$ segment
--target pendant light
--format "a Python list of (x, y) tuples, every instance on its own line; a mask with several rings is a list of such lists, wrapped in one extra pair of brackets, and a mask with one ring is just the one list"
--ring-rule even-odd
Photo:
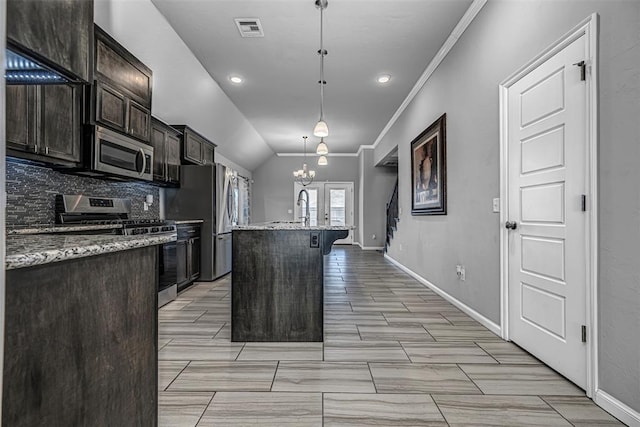
[(324, 79), (324, 58), (327, 54), (327, 52), (323, 46), (323, 15), (324, 9), (326, 9), (328, 5), (328, 0), (316, 0), (315, 3), (316, 7), (320, 9), (320, 49), (318, 53), (320, 56), (320, 78), (319, 82), (320, 86), (320, 119), (316, 124), (313, 131), (313, 135), (322, 138), (329, 136), (328, 124), (324, 121), (323, 109), (324, 95), (324, 86), (326, 82)]
[(324, 141), (324, 138), (321, 138), (321, 140), (316, 149), (316, 154), (323, 156), (329, 153), (328, 148), (328, 147)]
[(320, 166), (324, 166), (328, 165), (328, 161), (326, 156), (325, 155), (321, 155), (318, 159), (318, 160), (317, 164)]
[(305, 187), (312, 183), (315, 177), (315, 170), (309, 170), (306, 161), (306, 146), (307, 136), (303, 136), (304, 144), (304, 153), (302, 169), (297, 170), (293, 171), (293, 175), (296, 180), (304, 187)]

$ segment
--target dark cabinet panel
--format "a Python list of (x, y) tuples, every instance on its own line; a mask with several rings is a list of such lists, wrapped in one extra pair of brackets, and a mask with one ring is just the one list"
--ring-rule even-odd
[(177, 227), (177, 233), (178, 237), (177, 244), (177, 255), (178, 275), (177, 282), (179, 291), (184, 289), (200, 277), (200, 263), (201, 249), (200, 226), (191, 224), (179, 224)]
[(18, 85), (6, 85), (6, 139), (7, 147), (18, 150), (34, 152), (36, 147), (36, 105), (35, 98), (36, 86)]
[(195, 135), (190, 132), (186, 132), (184, 139), (184, 158), (194, 163), (202, 163), (202, 146), (203, 144), (202, 139)]
[(40, 146), (44, 147), (45, 155), (56, 158), (73, 162), (81, 162), (81, 112), (79, 107), (81, 103), (81, 90), (78, 86), (66, 85), (43, 85), (41, 89), (41, 123), (40, 123), (42, 142)]
[(180, 179), (180, 132), (156, 118), (152, 116), (151, 121), (151, 144), (154, 148), (154, 181), (164, 184), (178, 184)]
[(16, 45), (23, 49), (35, 54), (39, 57), (53, 62), (69, 73), (86, 82), (91, 82), (90, 60), (93, 23), (93, 0), (48, 0), (44, 1), (30, 0), (7, 0), (6, 6), (7, 10), (7, 38), (10, 45)]
[(150, 110), (130, 100), (128, 106), (128, 133), (137, 138), (148, 141), (150, 136), (150, 129), (151, 115)]
[(202, 147), (202, 158), (203, 164), (207, 165), (208, 164), (214, 164), (214, 147), (212, 144), (208, 143), (204, 143)]
[(81, 88), (76, 85), (61, 85), (8, 85), (6, 91), (6, 125), (7, 147), (9, 155), (42, 162), (68, 166), (78, 164), (81, 160), (81, 144), (82, 118), (81, 114), (82, 98)]
[(153, 173), (155, 181), (166, 181), (165, 142), (165, 132), (154, 125), (152, 125), (151, 136), (150, 142), (154, 149), (154, 156)]
[(98, 82), (96, 85), (96, 115), (95, 120), (107, 126), (126, 133), (127, 117), (127, 99), (121, 93), (105, 84)]
[(179, 285), (186, 283), (190, 279), (190, 275), (188, 271), (188, 263), (189, 261), (187, 251), (189, 244), (188, 245), (189, 239), (184, 241), (178, 241), (176, 246), (177, 283)]
[(200, 165), (213, 164), (214, 162), (214, 154), (216, 145), (186, 125), (171, 125), (182, 132), (182, 155), (181, 155), (183, 163)]
[(191, 280), (197, 280), (200, 275), (200, 247), (201, 245), (200, 238), (192, 238), (191, 241), (191, 271), (190, 269), (191, 276)]
[(95, 69), (96, 79), (102, 81), (107, 81), (146, 108), (151, 110), (152, 76), (152, 71), (115, 40), (100, 28), (96, 26), (95, 33)]
[(179, 183), (180, 179), (180, 138), (177, 136), (167, 134), (165, 142), (166, 162), (167, 167), (166, 180), (172, 183)]

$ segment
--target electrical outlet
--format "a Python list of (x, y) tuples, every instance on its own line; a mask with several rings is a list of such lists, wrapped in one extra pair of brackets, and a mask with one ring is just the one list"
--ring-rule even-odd
[(399, 215), (402, 215), (402, 209), (403, 208), (399, 207)]
[(466, 279), (465, 267), (462, 265), (456, 265), (456, 273), (458, 277), (459, 280), (463, 281), (467, 280)]
[(400, 243), (399, 246), (399, 250), (402, 251), (403, 249), (402, 243)]
[(500, 198), (494, 198), (493, 201), (493, 212), (495, 213), (499, 213), (500, 211)]
[(377, 239), (376, 238), (376, 234), (373, 234), (372, 237), (373, 240)]

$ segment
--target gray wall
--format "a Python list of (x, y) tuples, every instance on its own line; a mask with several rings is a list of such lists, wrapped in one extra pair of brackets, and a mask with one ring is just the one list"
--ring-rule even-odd
[[(30, 226), (38, 224), (53, 224), (55, 220), (54, 210), (56, 194), (83, 194), (92, 196), (130, 198), (132, 202), (131, 218), (145, 218), (150, 219), (159, 218), (159, 206), (161, 205), (159, 197), (159, 188), (149, 184), (134, 182), (117, 182), (64, 174), (49, 168), (36, 166), (7, 160), (6, 165), (6, 190), (7, 194), (6, 221), (7, 227), (17, 227)], [(148, 211), (143, 211), (143, 204), (148, 193), (154, 196), (154, 203), (150, 206)]]
[[(361, 243), (363, 247), (384, 247), (386, 236), (386, 205), (389, 201), (397, 178), (397, 168), (385, 167), (376, 167), (373, 162), (374, 158), (374, 151), (371, 149), (363, 149), (360, 154), (361, 160), (360, 167), (360, 171), (362, 194), (361, 217), (362, 239)], [(372, 235), (376, 236), (375, 240)]]
[[(294, 214), (289, 214), (288, 210), (294, 208), (294, 184), (293, 171), (301, 168), (303, 157), (279, 157), (274, 155), (258, 168), (253, 171), (253, 179), (251, 203), (251, 223), (257, 223), (276, 220), (292, 219)], [(358, 222), (359, 209), (358, 205), (359, 189), (358, 158), (354, 156), (348, 157), (329, 157), (327, 166), (316, 166), (317, 157), (307, 157), (310, 169), (316, 170), (315, 182), (331, 181), (338, 182), (354, 182), (354, 222)], [(357, 228), (354, 232), (354, 242), (358, 240), (358, 231)]]
[[(491, 198), (499, 196), (499, 83), (592, 13), (600, 14), (599, 54), (600, 66), (599, 91), (599, 174), (599, 308), (600, 388), (640, 412), (640, 347), (636, 334), (640, 327), (640, 198), (639, 138), (640, 132), (640, 2), (631, 0), (587, 1), (505, 1), (493, 0), (488, 2), (411, 104), (376, 148), (375, 158), (378, 162), (399, 143), (399, 162), (401, 221), (389, 254), (394, 258), (495, 322), (499, 322), (499, 215), (491, 213)], [(448, 216), (416, 217), (410, 215), (410, 179), (409, 142), (445, 111), (447, 115)], [(466, 265), (466, 282), (457, 282), (454, 266), (459, 263)]]

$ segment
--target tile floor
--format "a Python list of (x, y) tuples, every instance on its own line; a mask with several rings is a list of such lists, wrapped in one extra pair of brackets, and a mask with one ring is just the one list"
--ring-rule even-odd
[(325, 259), (325, 343), (230, 343), (230, 276), (215, 282), (195, 285), (159, 311), (159, 426), (336, 426), (340, 425), (483, 426), (604, 426), (621, 424), (586, 398), (582, 391), (515, 345), (505, 342), (468, 316), (385, 260), (381, 253), (337, 246)]

